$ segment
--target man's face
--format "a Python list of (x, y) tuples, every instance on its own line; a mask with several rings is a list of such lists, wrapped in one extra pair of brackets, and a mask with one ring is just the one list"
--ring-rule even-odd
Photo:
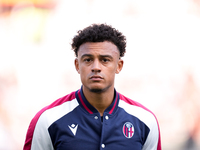
[(106, 41), (102, 42), (94, 42), (96, 43), (89, 42), (82, 44), (79, 48), (78, 52), (78, 56), (75, 60), (75, 65), (76, 69), (80, 75), (83, 86), (84, 89), (89, 90), (93, 92), (103, 92), (110, 88), (114, 88), (114, 84), (115, 74), (120, 72), (123, 66), (123, 60), (119, 59), (120, 58), (120, 54), (118, 48), (113, 43)]

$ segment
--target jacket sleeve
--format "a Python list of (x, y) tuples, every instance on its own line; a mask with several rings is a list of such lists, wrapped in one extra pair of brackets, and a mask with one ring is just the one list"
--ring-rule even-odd
[(29, 126), (26, 137), (25, 142), (23, 149), (24, 150), (52, 150), (54, 149), (52, 145), (51, 139), (48, 132), (48, 127), (49, 125), (47, 119), (46, 121), (45, 112), (44, 114), (42, 110), (41, 111), (36, 114), (36, 115), (32, 120)]
[(142, 149), (143, 150), (162, 150), (161, 145), (160, 131), (158, 122), (156, 118), (155, 119), (155, 115), (154, 118), (149, 125), (150, 131), (148, 136)]

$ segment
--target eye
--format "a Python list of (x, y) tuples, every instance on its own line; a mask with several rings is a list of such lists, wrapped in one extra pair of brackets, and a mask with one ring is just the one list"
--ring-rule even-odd
[(90, 58), (86, 58), (85, 60), (84, 58), (84, 62), (90, 62), (92, 60)]
[(109, 62), (110, 60), (106, 58), (102, 59), (102, 62)]

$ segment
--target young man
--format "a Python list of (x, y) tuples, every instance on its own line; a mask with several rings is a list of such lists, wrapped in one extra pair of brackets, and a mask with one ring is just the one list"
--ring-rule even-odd
[(119, 93), (115, 90), (114, 85), (115, 74), (117, 74), (122, 70), (123, 64), (123, 60), (120, 58), (124, 56), (126, 44), (126, 38), (117, 30), (105, 24), (94, 24), (78, 32), (78, 33), (73, 39), (72, 48), (76, 54), (75, 67), (80, 76), (82, 83), (82, 88), (57, 100), (37, 113), (31, 122), (28, 130), (24, 147), (24, 150), (97, 150), (161, 150), (160, 134), (158, 122), (154, 114), (146, 108), (137, 102), (133, 101)]

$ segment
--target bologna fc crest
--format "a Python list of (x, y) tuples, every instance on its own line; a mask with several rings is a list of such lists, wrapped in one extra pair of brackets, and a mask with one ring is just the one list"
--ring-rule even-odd
[(134, 134), (134, 128), (132, 124), (133, 123), (127, 122), (123, 125), (123, 126), (122, 130), (125, 137), (127, 138), (131, 138)]

